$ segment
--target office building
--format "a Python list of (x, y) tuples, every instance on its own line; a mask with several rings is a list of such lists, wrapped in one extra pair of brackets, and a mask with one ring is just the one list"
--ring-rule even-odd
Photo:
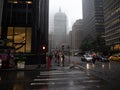
[(60, 45), (66, 44), (67, 40), (66, 41), (67, 37), (66, 39), (67, 33), (67, 18), (66, 14), (61, 11), (61, 9), (59, 9), (59, 12), (55, 14), (54, 19), (54, 48), (59, 48), (62, 46)]
[(120, 51), (120, 1), (118, 0), (103, 0), (104, 4), (103, 3), (104, 7), (104, 12), (105, 26), (105, 37), (106, 45), (108, 45), (114, 48), (115, 49), (119, 49)]
[(77, 20), (76, 21), (73, 25), (72, 28), (72, 45), (71, 43), (72, 47), (71, 45), (72, 50), (76, 51), (80, 51), (80, 47), (83, 39), (84, 37), (84, 35), (82, 27), (83, 23), (81, 19)]
[[(0, 11), (3, 11), (0, 14), (1, 28), (1, 40), (10, 40), (9, 44), (8, 42), (7, 45), (8, 46), (13, 46), (15, 47), (15, 51), (18, 52), (29, 53), (33, 53), (37, 55), (39, 53), (43, 53), (42, 48), (44, 45), (46, 50), (45, 52), (47, 52), (48, 44), (48, 18), (49, 12), (48, 14), (49, 8), (49, 0), (0, 0), (0, 7), (4, 7), (2, 8), (0, 8)], [(2, 18), (2, 21), (1, 19)], [(1, 15), (2, 14), (2, 16)]]
[[(89, 41), (84, 43), (88, 43), (85, 45), (89, 45), (86, 47), (89, 51), (90, 50), (102, 51), (102, 49), (105, 45), (104, 37), (103, 37), (105, 34), (104, 21), (103, 6), (103, 0), (83, 0), (83, 30), (84, 30), (86, 34), (85, 36), (86, 36), (84, 40), (85, 41)], [(91, 47), (88, 46), (92, 45), (91, 46)]]
[(100, 36), (104, 35), (104, 30), (105, 32), (104, 27), (104, 22), (103, 7), (103, 0), (83, 0), (83, 16), (84, 30), (86, 32), (86, 36), (89, 37), (94, 40), (98, 35), (102, 35)]

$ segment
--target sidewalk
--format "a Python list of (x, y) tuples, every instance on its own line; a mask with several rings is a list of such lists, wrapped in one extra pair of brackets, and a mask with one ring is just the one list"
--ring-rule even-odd
[(25, 68), (17, 68), (17, 66), (13, 68), (0, 68), (0, 71), (7, 71), (14, 70), (16, 71), (23, 70), (21, 71), (26, 70), (35, 70), (37, 67), (37, 65), (25, 65)]
[(18, 67), (12, 68), (0, 68), (0, 71), (28, 71), (32, 70), (30, 71), (35, 70), (43, 71), (48, 70), (54, 70), (62, 68), (68, 68), (70, 66), (66, 65), (64, 67), (55, 65), (51, 66), (50, 68), (46, 67), (39, 67), (39, 65), (25, 65), (25, 67), (23, 68), (16, 68)]

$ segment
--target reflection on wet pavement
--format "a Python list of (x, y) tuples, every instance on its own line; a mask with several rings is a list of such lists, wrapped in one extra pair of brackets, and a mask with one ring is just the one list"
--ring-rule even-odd
[[(84, 66), (86, 66), (86, 70), (79, 69), (80, 67), (79, 68), (75, 67), (70, 68), (66, 67), (58, 67), (58, 69), (45, 71), (34, 70), (28, 71), (4, 71), (0, 72), (0, 90), (115, 90), (113, 89), (117, 90), (119, 85), (116, 82), (111, 84), (112, 83), (107, 81), (111, 79), (113, 78), (106, 78), (107, 80), (104, 79), (107, 74), (108, 74), (107, 71), (114, 67), (112, 66), (111, 68), (111, 64), (107, 63), (109, 64), (104, 63), (102, 64), (96, 64), (94, 65), (90, 63), (88, 63)], [(92, 74), (91, 72), (91, 68), (93, 72)], [(102, 75), (100, 71), (100, 70), (102, 71)], [(116, 75), (120, 75), (118, 74), (113, 74)], [(114, 71), (113, 71), (111, 72), (116, 72)], [(115, 66), (114, 68), (116, 68)], [(101, 69), (99, 68), (103, 68)], [(117, 89), (115, 89), (116, 87)], [(95, 70), (97, 71), (94, 71)]]
[(26, 90), (32, 78), (30, 77), (32, 77), (36, 74), (31, 75), (31, 72), (17, 71), (19, 72), (15, 71), (4, 71), (0, 72), (0, 79), (1, 77), (0, 82), (0, 90)]

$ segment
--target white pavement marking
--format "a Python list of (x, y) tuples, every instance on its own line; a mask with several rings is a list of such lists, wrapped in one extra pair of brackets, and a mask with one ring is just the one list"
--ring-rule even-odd
[[(56, 80), (60, 80), (60, 78), (48, 78), (46, 79), (34, 79), (34, 81), (47, 81)], [(63, 78), (66, 79), (70, 79), (68, 78)]]
[(51, 83), (33, 83), (29, 84), (32, 86), (37, 85), (54, 85), (56, 83), (53, 82), (49, 82)]
[[(68, 77), (64, 78), (62, 77), (60, 78), (50, 78), (44, 79), (46, 78), (42, 79), (34, 79), (34, 81), (51, 81), (64, 80), (70, 80), (71, 78), (70, 77), (66, 78)], [(72, 80), (77, 80), (75, 79), (79, 80), (78, 79), (80, 80), (83, 79), (81, 80), (85, 79), (89, 79), (89, 77), (84, 77), (80, 78), (82, 77), (78, 78), (75, 77), (74, 79), (73, 77)]]
[(69, 72), (65, 71), (67, 72), (41, 72), (40, 75), (51, 75), (64, 74), (77, 74), (86, 73), (84, 72), (83, 72), (79, 71), (81, 72), (75, 71)]
[[(73, 88), (80, 88), (80, 90), (82, 86), (82, 89), (90, 88), (92, 86), (85, 86), (80, 84), (83, 83), (81, 84), (86, 83), (90, 83), (88, 84), (95, 83), (99, 83), (100, 81), (101, 80), (96, 80), (93, 78), (89, 77), (86, 73), (87, 72), (81, 71), (77, 71), (79, 70), (75, 71), (74, 70), (72, 71), (68, 71), (64, 70), (66, 71), (46, 71), (40, 72), (39, 76), (38, 76), (34, 79), (32, 80), (34, 81), (29, 84), (34, 87), (39, 86), (46, 85), (51, 86), (48, 88), (52, 88), (49, 90), (56, 90), (56, 87), (53, 88), (53, 86), (59, 85), (58, 86), (58, 88), (60, 84), (60, 89), (63, 89), (67, 87), (70, 89), (68, 90), (73, 90)], [(66, 87), (63, 85), (67, 85)], [(96, 84), (95, 85), (96, 87)]]
[(82, 82), (87, 83), (91, 83), (96, 82), (94, 83), (99, 82), (100, 82), (100, 80), (85, 80)]

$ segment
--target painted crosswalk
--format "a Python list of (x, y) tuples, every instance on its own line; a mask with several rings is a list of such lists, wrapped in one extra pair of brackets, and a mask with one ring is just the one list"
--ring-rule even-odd
[(99, 79), (94, 77), (94, 76), (87, 75), (85, 71), (75, 70), (53, 70), (51, 71), (40, 71), (39, 75), (34, 78), (33, 79), (28, 90), (87, 90), (85, 89), (93, 90), (97, 90), (101, 88), (103, 86), (100, 83), (103, 81)]

